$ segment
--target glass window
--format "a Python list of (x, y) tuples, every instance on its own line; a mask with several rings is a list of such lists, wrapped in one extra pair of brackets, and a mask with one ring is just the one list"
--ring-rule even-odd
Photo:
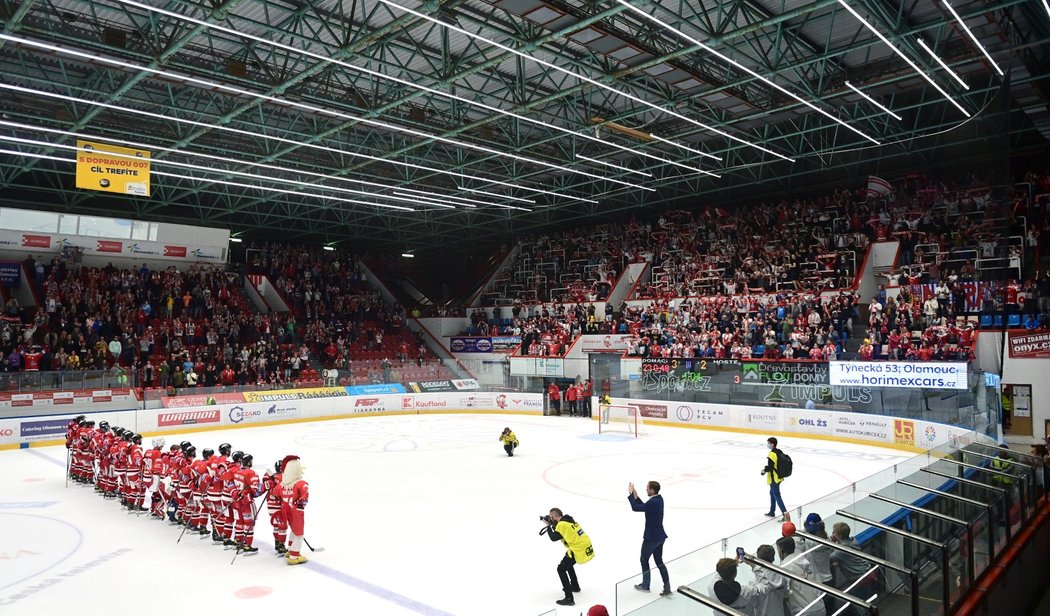
[(79, 216), (64, 214), (60, 215), (58, 232), (61, 234), (72, 235), (76, 235), (78, 231)]
[(149, 232), (148, 241), (157, 241), (159, 227), (159, 223), (149, 223)]
[(149, 232), (150, 223), (141, 221), (132, 221), (132, 232), (131, 238), (135, 240), (148, 240)]
[(132, 222), (128, 220), (99, 217), (82, 216), (80, 223), (79, 234), (83, 236), (102, 237), (108, 237), (124, 239), (131, 239)]
[(58, 229), (59, 214), (55, 213), (16, 209), (3, 208), (3, 223), (5, 228), (13, 230), (34, 232), (55, 233)]

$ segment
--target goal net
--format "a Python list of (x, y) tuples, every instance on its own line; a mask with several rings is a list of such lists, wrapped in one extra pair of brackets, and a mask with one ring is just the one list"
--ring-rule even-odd
[(644, 422), (636, 406), (622, 405), (599, 405), (600, 416), (599, 423), (599, 434), (610, 433), (628, 434), (635, 437), (646, 434)]

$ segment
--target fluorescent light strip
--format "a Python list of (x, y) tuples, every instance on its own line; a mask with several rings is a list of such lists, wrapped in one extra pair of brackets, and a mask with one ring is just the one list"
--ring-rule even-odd
[(1047, 12), (1048, 16), (1049, 18), (1050, 16), (1050, 2), (1047, 1), (1049, 0), (1042, 0), (1043, 5)]
[[(377, 187), (386, 190), (402, 190), (424, 194), (442, 195), (414, 189), (405, 188), (353, 178), (333, 176), (307, 170), (288, 168), (257, 162), (247, 161), (214, 155), (170, 148), (140, 142), (136, 142), (108, 136), (74, 132), (0, 120), (0, 125), (26, 130), (66, 136), (93, 141), (102, 141), (117, 145), (149, 150), (153, 153), (158, 152), (167, 152), (192, 157), (198, 157), (242, 166), (264, 168), (283, 173), (307, 175), (324, 179), (332, 179)], [(325, 185), (286, 180), (281, 180), (293, 183), (321, 186), (337, 190), (341, 189)], [(381, 194), (365, 191), (350, 191), (369, 196), (382, 196)], [(191, 168), (218, 171), (213, 168), (190, 165)], [(225, 172), (233, 174), (243, 174), (233, 170)], [(154, 162), (163, 164), (164, 161), (155, 159)]]
[[(122, 3), (227, 33), (231, 35), (250, 40), (303, 55), (325, 63), (335, 64), (341, 67), (377, 78), (383, 79), (421, 90), (434, 95), (454, 100), (522, 121), (554, 130), (579, 138), (614, 147), (621, 150), (666, 163), (670, 162), (660, 157), (613, 142), (607, 142), (595, 137), (492, 106), (447, 92), (418, 84), (414, 82), (362, 67), (257, 36), (162, 9), (148, 6), (131, 0), (116, 0)], [(721, 157), (695, 150), (689, 151), (721, 161)], [(19, 40), (12, 37), (11, 40)]]
[(576, 158), (598, 164), (621, 170), (627, 172), (642, 175), (648, 177), (652, 177), (651, 173), (631, 169), (609, 162), (592, 158), (578, 154), (576, 154)]
[(658, 105), (585, 76), (575, 73), (556, 64), (529, 55), (525, 53), (468, 31), (396, 3), (391, 0), (379, 0), (380, 2), (446, 28), (470, 38), (484, 42), (497, 48), (549, 68), (562, 72), (575, 78), (648, 107), (661, 113), (670, 115), (706, 130), (788, 161), (793, 162), (795, 160), (776, 152), (732, 135), (726, 132)]
[[(484, 205), (488, 205), (504, 209), (508, 209), (524, 211), (529, 212), (534, 211), (527, 208), (503, 204), (495, 203), (487, 203)], [(425, 201), (438, 201), (429, 197), (422, 197), (421, 199)]]
[[(960, 25), (972, 41), (983, 54), (999, 75), (1003, 76), (1004, 72), (992, 58), (986, 48), (981, 44), (973, 33), (954, 9), (946, 0), (941, 1)], [(1050, 13), (1050, 4), (1047, 4), (1047, 0), (1042, 0), (1047, 9), (1049, 15)]]
[(193, 83), (204, 88), (215, 89), (316, 113), (373, 126), (451, 145), (465, 149), (469, 149), (512, 159), (517, 161), (623, 185), (633, 188), (644, 188), (634, 184), (561, 165), (456, 139), (446, 137), (374, 119), (366, 118), (334, 110), (280, 98), (172, 72), (143, 66), (51, 45), (0, 34), (0, 40), (4, 39), (80, 58), (162, 76), (177, 81)]
[[(392, 194), (402, 197), (410, 197), (426, 204), (431, 204), (446, 208), (454, 206), (439, 199), (434, 197), (419, 195), (412, 195), (412, 194), (395, 191)], [(458, 204), (455, 205), (462, 205), (463, 207), (476, 208), (476, 205), (468, 204)], [(495, 205), (493, 204), (484, 204), (487, 205)]]
[(482, 190), (470, 188), (460, 185), (456, 186), (459, 190), (500, 198), (516, 201), (534, 204), (537, 202), (531, 199), (522, 198), (490, 192)]
[(913, 62), (910, 58), (894, 45), (868, 22), (862, 17), (844, 0), (836, 0), (842, 6), (902, 59), (919, 75), (938, 91), (941, 95), (961, 111), (967, 117), (971, 117), (971, 114), (937, 84), (929, 75)]
[[(352, 157), (357, 157), (442, 174), (490, 183), (560, 197), (567, 197), (563, 194), (545, 190), (527, 187), (490, 178), (482, 177), (410, 163), (389, 160), (365, 154), (347, 151), (322, 145), (305, 143), (290, 139), (242, 130), (231, 127), (184, 119), (132, 108), (55, 93), (31, 89), (0, 82), (0, 90), (7, 90), (88, 105), (101, 107), (122, 113), (140, 115), (157, 119), (231, 133), (258, 139), (262, 139)], [(572, 199), (596, 204), (598, 201), (590, 198), (572, 197)]]
[(648, 13), (624, 0), (615, 0), (620, 4), (648, 20), (661, 26), (679, 37), (711, 54), (756, 78), (814, 111), (824, 116), (877, 145), (879, 141), (797, 95), (727, 56), (708, 46), (691, 36), (664, 22), (655, 16)]
[[(150, 160), (152, 164), (171, 166), (212, 173), (225, 174), (257, 180), (277, 183), (292, 184), (299, 186), (344, 192), (366, 196), (382, 198), (390, 198), (379, 194), (288, 179), (257, 175), (229, 170), (218, 169), (174, 161), (162, 159), (158, 160)], [(51, 142), (28, 139), (5, 135), (0, 135), (0, 141), (19, 143), (41, 147), (46, 147), (67, 150), (80, 151), (75, 145), (60, 144)], [(351, 200), (347, 201), (384, 208), (395, 209), (405, 211), (416, 211), (411, 208)], [(106, 152), (108, 155), (118, 158), (137, 159), (135, 155)], [(412, 201), (412, 199), (394, 199), (400, 201)]]
[[(415, 210), (398, 206), (391, 206), (338, 197), (293, 191), (284, 189), (247, 184), (235, 182), (175, 174), (151, 170), (151, 175), (196, 181), (209, 182), (224, 185), (239, 187), (255, 190), (280, 193), (301, 196), (318, 199), (327, 199), (337, 201), (377, 207), (383, 207), (414, 212)], [(66, 158), (55, 156), (4, 149), (0, 149), (0, 154), (7, 154), (25, 158), (30, 158), (70, 163), (76, 163), (76, 158)]]
[(926, 43), (921, 37), (916, 37), (919, 44), (936, 62), (966, 90), (970, 89), (968, 85), (963, 81), (961, 77), (950, 68)]
[[(690, 152), (701, 155), (705, 155), (705, 153), (675, 141), (669, 140), (651, 133), (649, 133), (649, 137), (659, 142), (666, 143), (684, 150)], [(717, 159), (721, 161), (721, 158)]]
[(859, 95), (881, 110), (895, 118), (899, 121), (903, 121), (903, 118), (878, 102), (874, 99), (859, 89), (855, 87), (848, 81), (846, 81), (845, 85)]

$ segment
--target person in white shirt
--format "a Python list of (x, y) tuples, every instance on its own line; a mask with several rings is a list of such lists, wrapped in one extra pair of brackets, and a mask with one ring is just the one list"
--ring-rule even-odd
[[(822, 598), (822, 593), (815, 588), (796, 580), (789, 579), (786, 605), (788, 612), (794, 616), (826, 616), (826, 611)], [(815, 580), (810, 563), (804, 556), (795, 556), (796, 545), (793, 537), (788, 536), (777, 539), (776, 546), (782, 568), (810, 580)]]
[[(787, 581), (782, 575), (760, 566), (752, 566), (758, 588), (763, 591), (768, 586), (768, 592), (758, 593), (753, 599), (754, 613), (758, 616), (787, 616), (785, 612), (785, 603), (788, 591)], [(772, 564), (775, 556), (775, 549), (769, 545), (761, 545), (756, 551), (756, 558)]]
[(736, 581), (738, 561), (731, 558), (722, 558), (716, 563), (716, 571), (718, 578), (711, 583), (708, 596), (716, 599), (723, 604), (738, 610), (750, 616), (764, 616), (764, 612), (756, 612), (754, 608), (757, 599), (774, 591), (768, 581), (757, 581), (750, 584), (744, 585)]

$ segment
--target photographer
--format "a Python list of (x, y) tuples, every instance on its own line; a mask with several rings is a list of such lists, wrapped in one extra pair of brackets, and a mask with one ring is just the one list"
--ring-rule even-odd
[(566, 553), (557, 569), (565, 597), (555, 602), (559, 605), (570, 606), (575, 605), (573, 593), (581, 591), (573, 565), (586, 563), (594, 557), (593, 547), (588, 536), (571, 516), (563, 514), (559, 508), (552, 508), (548, 516), (539, 516), (546, 523), (546, 527), (540, 530), (540, 534), (546, 533), (552, 541), (561, 540), (566, 548)]

